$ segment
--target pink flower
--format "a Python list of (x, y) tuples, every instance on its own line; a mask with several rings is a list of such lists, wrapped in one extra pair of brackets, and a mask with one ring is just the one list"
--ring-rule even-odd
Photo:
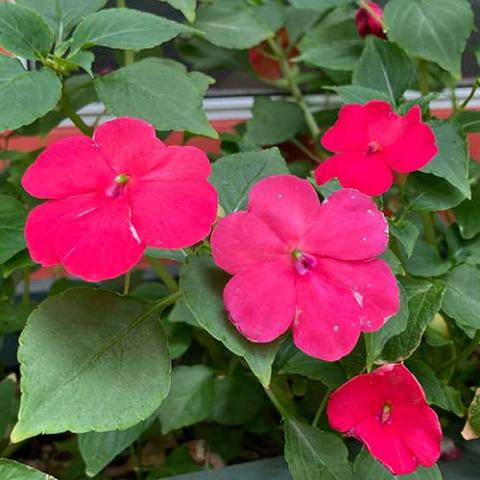
[(401, 475), (411, 473), (419, 466), (432, 467), (440, 458), (442, 433), (438, 417), (434, 411), (426, 402), (425, 394), (420, 384), (408, 369), (401, 364), (387, 364), (370, 373), (357, 376), (342, 386), (331, 395), (327, 409), (327, 415), (332, 428), (348, 435), (353, 436), (363, 442), (373, 456), (383, 463), (394, 475)]
[(238, 212), (221, 219), (213, 233), (211, 241), (214, 260), (224, 270), (234, 275), (224, 289), (224, 301), (232, 321), (244, 336), (254, 342), (271, 342), (292, 328), (294, 341), (298, 348), (311, 356), (331, 361), (337, 360), (353, 350), (361, 331), (376, 331), (399, 309), (398, 290), (395, 278), (384, 261), (375, 258), (386, 249), (388, 238), (387, 224), (384, 217), (370, 198), (354, 190), (342, 190), (333, 194), (321, 205), (314, 189), (309, 182), (290, 175), (271, 176), (257, 183), (251, 190), (247, 211)]
[(422, 122), (420, 108), (415, 106), (403, 117), (394, 112), (388, 102), (374, 100), (364, 105), (350, 104), (342, 108), (337, 121), (322, 138), (322, 144), (326, 149), (336, 153), (316, 168), (315, 177), (319, 185), (337, 176), (342, 186), (355, 188), (369, 195), (381, 195), (389, 189), (393, 182), (393, 172), (406, 173), (420, 169), (433, 159), (438, 152), (433, 131), (428, 125)]
[(154, 128), (144, 121), (131, 118), (119, 118), (97, 128), (93, 138), (81, 135), (65, 138), (48, 147), (27, 170), (22, 181), (24, 189), (35, 197), (49, 200), (31, 211), (26, 224), (25, 235), (32, 259), (44, 266), (62, 264), (68, 272), (89, 281), (99, 281), (116, 277), (128, 271), (140, 260), (147, 246), (174, 249), (192, 245), (207, 236), (216, 217), (217, 197), (215, 190), (207, 181), (210, 170), (209, 160), (201, 150), (191, 147), (166, 147), (156, 136)]
[(378, 37), (384, 39), (386, 38), (381, 22), (383, 15), (383, 10), (375, 1), (369, 1), (368, 4), (370, 11), (365, 8), (359, 8), (356, 14), (355, 23), (360, 36), (365, 37), (370, 34)]

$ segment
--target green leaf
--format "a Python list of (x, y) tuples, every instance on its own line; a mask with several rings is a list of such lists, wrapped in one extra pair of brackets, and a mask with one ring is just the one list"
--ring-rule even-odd
[(256, 97), (252, 112), (252, 119), (247, 122), (246, 137), (251, 141), (258, 145), (264, 146), (269, 145), (275, 145), (284, 142), (293, 137), (302, 130), (305, 123), (303, 112), (296, 104), (282, 100), (275, 101), (268, 97)]
[(0, 195), (0, 263), (3, 263), (25, 248), (24, 232), (23, 232), (27, 213), (22, 203), (13, 197), (5, 195)]
[(325, 25), (321, 22), (307, 33), (300, 42), (298, 46), (301, 54), (296, 60), (303, 61), (316, 66), (336, 70), (343, 70), (350, 71), (354, 69), (361, 52), (363, 42), (359, 36), (354, 24), (350, 19), (337, 23)]
[(0, 335), (8, 333), (17, 332), (21, 331), (25, 326), (27, 319), (33, 308), (30, 306), (19, 304), (13, 304), (7, 301), (0, 301)]
[(364, 104), (372, 100), (383, 100), (389, 102), (391, 101), (390, 97), (384, 93), (373, 89), (360, 86), (350, 85), (343, 86), (329, 87), (329, 89), (335, 91), (340, 97), (345, 104), (351, 103), (355, 103)]
[(83, 69), (88, 73), (90, 77), (93, 77), (92, 66), (95, 60), (95, 56), (92, 52), (86, 51), (78, 51), (72, 55), (68, 57), (67, 61)]
[(111, 74), (97, 79), (96, 88), (100, 99), (111, 113), (119, 117), (124, 116), (131, 116), (145, 119), (154, 125), (156, 129), (161, 131), (180, 130), (186, 130), (196, 134), (217, 138), (218, 135), (208, 122), (206, 115), (202, 109), (202, 97), (199, 93), (196, 83), (185, 73), (174, 67), (165, 64), (159, 59), (150, 58), (120, 69)]
[(163, 323), (164, 329), (168, 339), (168, 347), (171, 359), (173, 360), (179, 358), (189, 349), (193, 339), (193, 331), (192, 326), (184, 323), (177, 322), (173, 322), (165, 320)]
[(51, 70), (43, 69), (36, 71), (27, 71), (18, 60), (1, 55), (0, 60), (0, 131), (8, 129), (13, 130), (29, 124), (42, 117), (55, 107), (61, 96), (61, 82)]
[(89, 48), (95, 45), (119, 49), (133, 49), (138, 50), (152, 48), (170, 40), (181, 33), (192, 31), (189, 27), (159, 16), (131, 9), (123, 8), (117, 8), (104, 10), (91, 14), (80, 23), (75, 30), (72, 37), (71, 51), (75, 52), (79, 50)]
[[(0, 5), (0, 46), (11, 52), (28, 59), (37, 59), (45, 57), (48, 53), (53, 43), (54, 35), (48, 24), (44, 21), (42, 17), (32, 10), (19, 5), (4, 3)], [(2, 97), (6, 94), (2, 92)]]
[(410, 280), (402, 283), (407, 293), (409, 314), (407, 326), (400, 334), (390, 339), (386, 344), (381, 356), (382, 360), (389, 362), (393, 362), (402, 361), (410, 356), (418, 347), (425, 330), (440, 308), (444, 291), (444, 283), (438, 280), (433, 282), (418, 280)]
[(462, 238), (467, 239), (473, 239), (480, 231), (480, 184), (478, 184), (473, 187), (471, 200), (467, 199), (453, 209)]
[(468, 170), (469, 158), (466, 138), (460, 126), (454, 122), (444, 121), (432, 121), (428, 122), (434, 131), (439, 152), (434, 159), (421, 169), (422, 172), (431, 173), (446, 180), (463, 193), (465, 197), (470, 198), (471, 193), (468, 178)]
[(292, 418), (285, 420), (285, 455), (293, 480), (352, 480), (352, 468), (348, 461), (348, 451), (342, 440), (333, 434), (325, 432)]
[(480, 318), (479, 314), (480, 308), (480, 270), (473, 266), (464, 264), (457, 267), (452, 270), (444, 277), (445, 285), (445, 293), (442, 308), (448, 316), (454, 319), (460, 327), (480, 329)]
[(406, 184), (406, 194), (409, 201), (409, 206), (412, 210), (421, 211), (434, 211), (447, 210), (456, 206), (465, 199), (465, 195), (444, 179), (431, 175), (418, 172), (409, 175)]
[(389, 226), (389, 230), (392, 236), (399, 241), (405, 251), (407, 258), (411, 256), (420, 232), (416, 225), (409, 221), (404, 221), (399, 225), (397, 225), (391, 222), (390, 222)]
[[(270, 382), (272, 366), (278, 347), (278, 342), (267, 344), (251, 343), (240, 334), (228, 317), (223, 304), (223, 290), (229, 276), (217, 268), (211, 258), (206, 257), (189, 257), (182, 267), (180, 285), (184, 295), (185, 301), (199, 325), (215, 338), (220, 341), (231, 351), (235, 354), (243, 357), (253, 372), (264, 386), (268, 386)], [(204, 301), (208, 297), (208, 302)]]
[(370, 34), (366, 40), (366, 45), (353, 73), (352, 81), (353, 85), (365, 87), (380, 91), (387, 95), (391, 103), (395, 104), (396, 100), (409, 88), (415, 78), (416, 72), (412, 60), (398, 47), (394, 44), (380, 39)]
[(252, 376), (248, 376), (244, 374), (236, 374), (227, 376), (220, 376), (215, 379), (215, 398), (213, 411), (211, 416), (213, 420), (223, 425), (232, 426), (242, 425), (252, 420), (260, 411), (265, 404), (265, 394), (263, 389), (257, 381)]
[(174, 250), (170, 250), (154, 248), (147, 248), (145, 254), (150, 257), (171, 260), (181, 264), (187, 256), (187, 252), (183, 249)]
[(480, 132), (480, 111), (470, 110), (464, 110), (455, 114), (454, 117), (455, 121), (461, 125), (465, 133), (473, 133)]
[(0, 381), (0, 441), (9, 436), (11, 429), (15, 423), (17, 418), (18, 408), (19, 403), (17, 397), (17, 382), (15, 376), (13, 374)]
[(80, 453), (86, 465), (86, 473), (90, 478), (96, 475), (100, 472), (118, 455), (135, 442), (152, 423), (155, 417), (150, 418), (126, 430), (121, 430), (101, 433), (95, 432), (83, 433), (78, 436), (78, 442)]
[(182, 13), (189, 22), (192, 23), (195, 21), (196, 13), (197, 0), (161, 0), (169, 4), (174, 8), (182, 12)]
[(370, 455), (366, 449), (362, 449), (360, 453), (357, 456), (354, 463), (354, 480), (427, 480), (442, 480), (442, 475), (437, 465), (430, 468), (427, 468), (420, 466), (411, 474), (398, 476), (392, 474), (379, 462)]
[(422, 239), (419, 239), (414, 248), (412, 256), (406, 260), (405, 264), (408, 272), (415, 276), (422, 277), (437, 277), (443, 275), (452, 267), (452, 263), (448, 260), (440, 258), (438, 251), (435, 249), (428, 243)]
[(441, 382), (437, 377), (434, 371), (428, 364), (416, 359), (411, 359), (406, 362), (408, 367), (421, 384), (425, 391), (428, 402), (453, 413), (460, 417), (464, 417), (464, 409), (460, 392), (452, 387)]
[(252, 186), (262, 179), (272, 175), (289, 174), (288, 168), (279, 151), (276, 147), (267, 150), (247, 152), (226, 156), (216, 161), (213, 166), (210, 182), (215, 186), (219, 195), (219, 202), (226, 214), (233, 213), (246, 207), (249, 192)]
[(407, 327), (409, 315), (408, 302), (406, 291), (401, 284), (399, 284), (400, 292), (400, 309), (398, 313), (387, 321), (385, 325), (378, 331), (368, 334), (370, 338), (368, 356), (368, 363), (371, 365), (380, 357), (387, 342), (392, 338), (401, 334)]
[(352, 0), (290, 0), (290, 3), (295, 7), (299, 9), (322, 10), (332, 7), (336, 7), (350, 4)]
[(15, 2), (33, 10), (40, 14), (48, 23), (60, 41), (67, 37), (73, 27), (85, 17), (105, 6), (107, 0), (90, 0), (86, 1), (70, 0), (18, 0)]
[(3, 480), (56, 480), (55, 478), (38, 470), (14, 461), (5, 459), (0, 459), (0, 478)]
[(195, 366), (179, 366), (175, 368), (172, 373), (172, 380), (170, 392), (162, 404), (158, 412), (158, 417), (161, 423), (162, 433), (166, 434), (170, 431), (189, 426), (204, 420), (209, 417), (213, 409), (215, 397), (213, 375), (213, 370), (203, 365), (197, 365)]
[(73, 288), (46, 300), (31, 314), (21, 337), (18, 355), (21, 366), (22, 379), (21, 383), (22, 393), (19, 421), (12, 434), (13, 441), (17, 442), (41, 433), (57, 433), (69, 430), (76, 433), (95, 431), (99, 432), (127, 429), (153, 414), (167, 394), (170, 386), (170, 362), (165, 335), (162, 331), (155, 313), (150, 313), (149, 304), (105, 291), (83, 288)]
[(391, 0), (387, 3), (384, 13), (384, 21), (387, 27), (389, 40), (396, 43), (410, 54), (436, 63), (457, 77), (461, 76), (461, 55), (465, 48), (466, 42), (473, 29), (473, 13), (468, 0)]
[(185, 303), (183, 299), (179, 299), (169, 314), (168, 318), (169, 322), (174, 323), (186, 323), (186, 324), (194, 327), (198, 327), (199, 325), (191, 311)]
[(472, 429), (474, 433), (478, 436), (480, 436), (480, 388), (476, 390), (476, 391), (473, 399), (469, 407), (468, 412), (468, 423)]
[(244, 49), (251, 48), (267, 38), (273, 36), (273, 32), (257, 19), (255, 15), (255, 9), (250, 8), (241, 0), (222, 0), (221, 2), (203, 3), (197, 11), (197, 17), (194, 27), (204, 33), (207, 40), (217, 46), (232, 49)]

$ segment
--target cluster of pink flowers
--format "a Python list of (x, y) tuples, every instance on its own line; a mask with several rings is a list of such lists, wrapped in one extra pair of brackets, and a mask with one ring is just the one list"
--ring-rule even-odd
[[(240, 333), (253, 342), (269, 343), (291, 329), (295, 345), (307, 354), (326, 361), (336, 361), (352, 351), (361, 333), (378, 331), (399, 309), (399, 291), (395, 277), (386, 263), (378, 258), (388, 246), (388, 227), (384, 215), (368, 195), (380, 195), (392, 185), (393, 171), (408, 172), (421, 168), (437, 154), (434, 135), (415, 107), (404, 117), (396, 114), (386, 102), (374, 101), (364, 106), (348, 105), (343, 108), (337, 122), (323, 137), (323, 146), (336, 153), (316, 169), (318, 184), (336, 176), (344, 187), (321, 204), (311, 183), (288, 174), (261, 179), (251, 190), (247, 209), (219, 219), (211, 238), (212, 254), (218, 266), (233, 276), (224, 289), (224, 303), (230, 317)], [(25, 235), (32, 259), (45, 266), (61, 264), (68, 272), (89, 281), (99, 281), (125, 274), (140, 260), (147, 246), (170, 249), (191, 246), (208, 236), (217, 216), (217, 193), (208, 180), (211, 166), (204, 152), (192, 147), (166, 147), (156, 136), (154, 127), (139, 119), (121, 118), (98, 127), (93, 137), (73, 136), (49, 146), (23, 176), (23, 186), (32, 196), (48, 200), (32, 210), (27, 221)], [(438, 458), (441, 432), (437, 418), (426, 402), (420, 385), (403, 365), (388, 365), (353, 379), (332, 395), (327, 412), (333, 429), (355, 436), (394, 473), (408, 473), (419, 465), (432, 465)]]

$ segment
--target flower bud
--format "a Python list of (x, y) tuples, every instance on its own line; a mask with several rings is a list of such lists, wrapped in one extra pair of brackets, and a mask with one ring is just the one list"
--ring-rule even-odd
[(381, 20), (383, 16), (383, 10), (378, 4), (372, 1), (368, 2), (369, 9), (362, 7), (357, 12), (355, 20), (356, 26), (359, 33), (363, 38), (370, 34), (378, 37), (384, 39), (386, 38), (382, 25)]

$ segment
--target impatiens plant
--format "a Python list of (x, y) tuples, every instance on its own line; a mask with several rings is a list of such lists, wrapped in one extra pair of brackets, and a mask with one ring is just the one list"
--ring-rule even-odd
[[(317, 480), (426, 480), (479, 478), (480, 460), (480, 174), (476, 133), (480, 132), (480, 114), (475, 108), (479, 83), (460, 67), (471, 62), (473, 13), (468, 0), (162, 0), (148, 2), (92, 0), (19, 0), (0, 3), (0, 480), (159, 479), (169, 477), (196, 480), (196, 472), (234, 466), (221, 478)], [(209, 100), (226, 75), (252, 86), (255, 97), (242, 98), (242, 113), (229, 98)], [(231, 102), (229, 121), (211, 107)]]

